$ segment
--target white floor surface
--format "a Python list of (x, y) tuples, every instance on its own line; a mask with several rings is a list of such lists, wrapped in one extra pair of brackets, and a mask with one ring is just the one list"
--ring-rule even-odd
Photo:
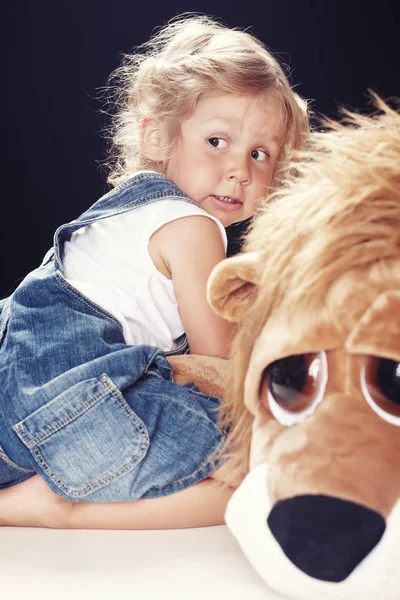
[(234, 539), (225, 526), (173, 531), (62, 531), (16, 528), (0, 528), (0, 599), (25, 598), (31, 600), (148, 600), (279, 600), (278, 596), (268, 590), (248, 563)]

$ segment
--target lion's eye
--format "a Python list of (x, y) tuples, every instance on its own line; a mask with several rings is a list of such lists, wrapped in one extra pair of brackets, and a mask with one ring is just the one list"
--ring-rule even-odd
[(376, 414), (386, 421), (395, 425), (400, 426), (400, 363), (396, 361), (384, 358), (369, 356), (361, 372), (361, 385), (364, 396), (369, 404)]
[(261, 396), (267, 399), (270, 409), (275, 418), (283, 425), (290, 426), (302, 421), (315, 411), (316, 407), (322, 400), (327, 380), (327, 363), (325, 351), (321, 352), (290, 356), (271, 363), (264, 371), (261, 386)]

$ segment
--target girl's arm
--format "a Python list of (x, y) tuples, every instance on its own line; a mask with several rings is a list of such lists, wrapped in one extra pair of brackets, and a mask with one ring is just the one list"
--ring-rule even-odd
[(172, 279), (181, 317), (188, 340), (191, 353), (226, 358), (229, 353), (230, 346), (236, 327), (216, 315), (207, 302), (206, 295), (207, 281), (212, 270), (216, 264), (225, 258), (225, 252), (221, 235), (216, 223), (207, 217), (199, 216), (191, 216), (175, 220), (166, 224), (154, 233), (150, 241), (149, 251), (158, 269)]
[(0, 526), (42, 527), (61, 528), (68, 520), (72, 514), (73, 504), (68, 502), (55, 494), (39, 475), (35, 475), (24, 482), (8, 488), (0, 490)]
[(233, 489), (208, 479), (173, 495), (152, 499), (146, 499), (123, 503), (71, 503), (57, 496), (38, 475), (22, 483), (0, 491), (0, 525), (7, 526), (42, 527), (64, 529), (170, 529), (215, 525), (224, 523), (224, 514), (227, 503), (233, 493)]

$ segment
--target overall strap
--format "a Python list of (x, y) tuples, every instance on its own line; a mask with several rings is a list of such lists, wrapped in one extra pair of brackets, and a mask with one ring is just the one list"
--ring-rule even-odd
[(96, 221), (126, 212), (147, 204), (165, 199), (179, 199), (192, 204), (196, 204), (191, 200), (164, 175), (154, 172), (144, 172), (136, 175), (110, 191), (102, 197), (86, 211), (76, 219), (59, 227), (55, 233), (53, 247), (45, 256), (43, 264), (47, 263), (54, 257), (58, 269), (62, 269), (62, 250), (63, 242), (67, 241), (75, 231)]

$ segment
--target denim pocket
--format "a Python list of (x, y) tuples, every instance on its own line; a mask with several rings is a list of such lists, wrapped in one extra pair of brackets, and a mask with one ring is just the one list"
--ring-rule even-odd
[(105, 374), (98, 378), (94, 378), (79, 382), (68, 389), (15, 425), (14, 430), (31, 453), (40, 468), (54, 483), (59, 489), (72, 498), (82, 498), (130, 472), (145, 457), (149, 444), (149, 436), (144, 424), (128, 405), (120, 391)]

